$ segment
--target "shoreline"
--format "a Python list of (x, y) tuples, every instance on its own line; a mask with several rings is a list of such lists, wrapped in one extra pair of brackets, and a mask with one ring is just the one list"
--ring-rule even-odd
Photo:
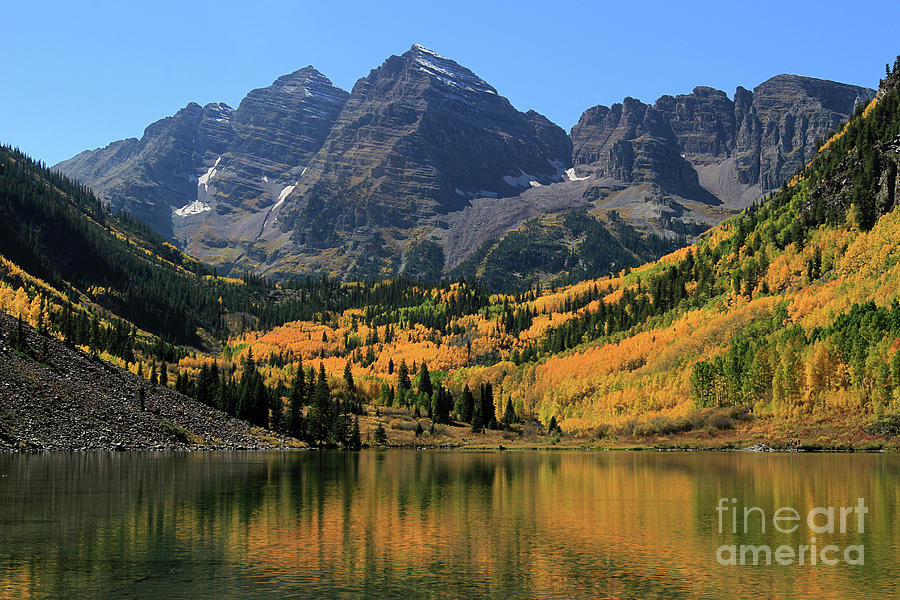
[(858, 446), (848, 446), (841, 444), (831, 446), (817, 445), (804, 445), (794, 448), (786, 448), (757, 443), (749, 446), (739, 446), (732, 443), (705, 445), (683, 444), (642, 444), (638, 443), (601, 445), (595, 444), (514, 443), (507, 445), (485, 444), (390, 444), (383, 446), (364, 445), (361, 449), (300, 446), (286, 443), (282, 445), (232, 446), (183, 445), (160, 445), (140, 447), (102, 448), (95, 447), (75, 448), (0, 448), (0, 455), (74, 454), (91, 453), (125, 454), (139, 452), (184, 453), (269, 452), (335, 451), (346, 452), (408, 450), (423, 451), (494, 452), (532, 452), (536, 451), (567, 452), (708, 452), (763, 454), (892, 454), (900, 452), (900, 447), (892, 444), (870, 444)]

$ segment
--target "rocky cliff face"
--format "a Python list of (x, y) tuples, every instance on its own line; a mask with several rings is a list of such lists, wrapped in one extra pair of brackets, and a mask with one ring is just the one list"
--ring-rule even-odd
[(374, 246), (381, 256), (400, 258), (410, 240), (411, 231), (434, 217), (463, 209), (475, 197), (514, 197), (524, 190), (562, 180), (565, 169), (570, 166), (571, 144), (564, 131), (536, 112), (521, 113), (487, 83), (466, 68), (417, 44), (401, 56), (392, 56), (355, 85), (329, 137), (314, 158), (278, 217), (281, 231), (290, 233), (295, 251), (311, 260), (321, 251), (339, 247), (351, 258), (356, 276), (378, 276), (397, 268), (397, 260), (365, 266), (355, 258), (369, 259)]
[[(779, 75), (761, 84), (752, 91), (739, 87), (732, 100), (722, 91), (707, 87), (696, 87), (691, 94), (661, 97), (651, 106), (629, 97), (612, 107), (598, 106), (587, 110), (571, 132), (576, 177), (593, 177), (596, 183), (587, 192), (592, 201), (619, 196), (629, 188), (630, 203), (645, 203), (658, 197), (679, 203), (693, 202), (711, 206), (722, 204), (731, 209), (743, 208), (767, 191), (777, 188), (813, 155), (817, 140), (822, 139), (852, 112), (855, 106), (872, 98), (875, 90), (792, 75)], [(641, 184), (643, 191), (633, 189)]]
[(202, 108), (193, 102), (178, 113), (148, 126), (140, 140), (126, 139), (99, 150), (87, 151), (55, 167), (89, 185), (98, 196), (114, 208), (128, 210), (205, 259), (245, 237), (255, 238), (269, 211), (296, 183), (304, 167), (326, 139), (348, 94), (332, 85), (328, 79), (310, 66), (277, 79), (270, 87), (250, 91), (235, 111), (224, 104), (210, 104)]
[(533, 186), (561, 180), (561, 168), (570, 161), (571, 145), (564, 131), (536, 113), (522, 114), (493, 88), (466, 68), (417, 45), (404, 55), (392, 57), (356, 84), (330, 136), (313, 161), (294, 195), (300, 196), (317, 186), (336, 196), (352, 191), (381, 207), (406, 209), (414, 203), (409, 219), (459, 209), (472, 197), (509, 197)]
[(148, 126), (140, 140), (133, 138), (114, 142), (105, 148), (84, 152), (55, 166), (63, 173), (73, 176), (90, 187), (103, 200), (107, 201), (114, 209), (127, 211), (139, 217), (164, 235), (173, 236), (173, 211), (195, 200), (197, 195), (197, 171), (203, 170), (207, 156), (223, 152), (234, 138), (231, 123), (233, 110), (225, 104), (210, 104), (203, 108), (192, 102), (171, 117), (164, 118)]

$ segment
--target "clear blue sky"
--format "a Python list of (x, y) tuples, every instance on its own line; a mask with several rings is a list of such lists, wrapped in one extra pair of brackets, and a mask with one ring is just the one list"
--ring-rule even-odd
[(124, 137), (140, 137), (144, 127), (191, 102), (224, 101), (235, 108), (248, 90), (268, 85), (279, 76), (311, 63), (345, 90), (392, 54), (400, 54), (417, 42), (462, 63), (493, 85), (520, 110), (533, 108), (568, 130), (588, 106), (614, 103), (629, 95), (650, 103), (663, 93), (687, 93), (696, 85), (711, 85), (732, 95), (737, 84), (751, 88), (777, 73), (793, 73), (876, 87), (886, 64), (900, 54), (900, 1), (831, 1), (678, 2), (462, 1), (440, 3), (395, 1), (355, 2), (160, 0), (145, 2), (84, 1), (6, 2), (0, 13), (0, 141), (17, 146), (49, 164)]

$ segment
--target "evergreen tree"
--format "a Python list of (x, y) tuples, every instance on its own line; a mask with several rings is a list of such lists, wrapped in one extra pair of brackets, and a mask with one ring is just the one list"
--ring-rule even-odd
[(397, 389), (398, 393), (404, 393), (412, 388), (409, 376), (408, 368), (404, 360), (401, 359), (401, 362), (398, 369)]
[(268, 391), (263, 382), (261, 374), (257, 368), (251, 351), (250, 350), (243, 360), (243, 370), (239, 387), (236, 413), (238, 417), (260, 427), (268, 427), (269, 411), (270, 404)]
[(211, 384), (211, 374), (206, 363), (203, 363), (200, 368), (200, 372), (197, 379), (196, 392), (196, 399), (200, 402), (207, 405), (213, 405), (215, 396)]
[(378, 446), (382, 446), (387, 445), (387, 436), (386, 431), (382, 423), (380, 421), (375, 430), (374, 435), (374, 443)]
[(302, 412), (305, 399), (305, 382), (304, 371), (301, 363), (299, 363), (291, 387), (289, 399), (288, 422), (287, 433), (293, 437), (299, 439), (303, 439), (305, 431), (305, 426)]
[(393, 389), (386, 383), (382, 383), (379, 394), (378, 404), (382, 406), (393, 406), (394, 396)]
[(481, 398), (477, 402), (473, 400), (473, 404), (474, 406), (471, 418), (471, 428), (472, 432), (479, 432), (483, 431), (485, 425), (484, 414), (484, 407), (485, 405), (484, 400), (483, 385)]
[(353, 449), (358, 449), (362, 447), (360, 428), (359, 421), (359, 417), (355, 416), (354, 418), (348, 446)]
[(90, 334), (89, 347), (91, 355), (97, 355), (103, 348), (101, 335), (99, 321), (96, 315), (93, 315), (90, 325)]
[(444, 388), (441, 384), (432, 398), (432, 406), (431, 417), (434, 423), (448, 423), (450, 420), (450, 413), (452, 406), (452, 399), (448, 392)]
[(307, 429), (307, 439), (311, 444), (318, 445), (328, 442), (332, 427), (332, 406), (329, 388), (327, 382), (324, 366), (321, 362), (319, 372), (314, 388), (313, 399), (309, 414)]
[(475, 412), (475, 406), (474, 397), (467, 383), (461, 396), (462, 412), (460, 415), (460, 420), (466, 423), (471, 423)]
[(506, 428), (509, 428), (514, 423), (518, 422), (518, 418), (513, 406), (511, 399), (508, 399), (503, 419), (503, 423)]
[(344, 377), (348, 390), (351, 395), (355, 395), (356, 389), (351, 369), (350, 361), (346, 361), (344, 372)]
[(283, 401), (281, 395), (276, 393), (271, 396), (271, 408), (270, 413), (271, 425), (271, 429), (282, 434), (285, 430), (285, 423)]
[(493, 398), (492, 388), (492, 384), (488, 383), (483, 385), (481, 401), (483, 425), (488, 428), (493, 429), (497, 429), (497, 423)]
[(433, 388), (430, 376), (426, 362), (423, 360), (420, 367), (418, 379), (419, 379), (418, 390), (420, 394), (424, 394), (430, 400), (433, 393)]
[(352, 422), (350, 415), (337, 413), (332, 422), (332, 428), (331, 437), (334, 441), (336, 443), (346, 447), (349, 446), (352, 432)]
[(392, 358), (389, 358), (388, 369), (388, 375), (392, 375), (394, 371), (394, 364)]
[(154, 386), (158, 384), (158, 378), (157, 369), (155, 361), (152, 364), (150, 376), (150, 383)]
[(159, 375), (159, 382), (162, 386), (166, 387), (168, 383), (168, 367), (167, 362), (163, 361)]
[(20, 351), (24, 351), (26, 346), (27, 346), (21, 314), (18, 314), (17, 321), (15, 329), (10, 333), (9, 345), (14, 349)]
[(551, 416), (550, 423), (549, 421), (548, 428), (548, 434), (552, 434), (555, 431), (559, 429), (556, 418), (555, 416)]

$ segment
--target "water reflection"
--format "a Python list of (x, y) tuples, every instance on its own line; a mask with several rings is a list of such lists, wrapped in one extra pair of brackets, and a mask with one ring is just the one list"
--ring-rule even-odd
[[(358, 453), (343, 452), (47, 455), (0, 456), (0, 556), (0, 598), (114, 597), (507, 598), (751, 598), (764, 597), (891, 598), (897, 578), (899, 457), (879, 455), (752, 455), (740, 453), (631, 453), (513, 452), (501, 453), (370, 451)], [(716, 509), (719, 498), (738, 498), (741, 506), (759, 506), (769, 514), (782, 505), (804, 513), (816, 506), (850, 506), (861, 496), (870, 508), (865, 532), (819, 536), (822, 543), (866, 545), (865, 566), (720, 566), (715, 551), (722, 544), (807, 544), (808, 529), (782, 535), (770, 529), (719, 533)]]

